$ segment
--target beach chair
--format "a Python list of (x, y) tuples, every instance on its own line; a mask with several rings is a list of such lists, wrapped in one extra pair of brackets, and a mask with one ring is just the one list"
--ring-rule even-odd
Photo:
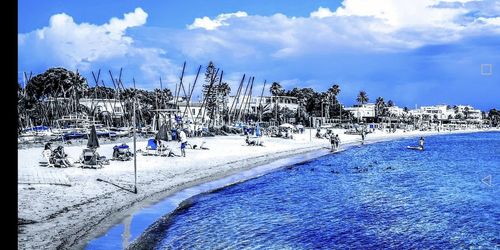
[(113, 147), (113, 160), (127, 161), (132, 159), (133, 154), (130, 152), (129, 147), (129, 146), (125, 144), (121, 144), (123, 145), (117, 145)]
[(102, 168), (104, 164), (105, 165), (109, 164), (109, 162), (104, 158), (106, 157), (100, 157), (98, 153), (93, 149), (83, 149), (81, 160), (82, 165), (80, 166), (83, 168), (94, 168), (92, 169)]
[(145, 156), (152, 155), (156, 155), (157, 146), (156, 141), (155, 139), (149, 139), (146, 147), (146, 151), (142, 154)]
[(167, 147), (162, 145), (163, 146), (158, 146), (157, 142), (156, 144), (156, 139), (149, 139), (146, 147), (146, 151), (142, 154), (145, 156), (149, 156), (153, 155), (154, 156), (167, 156), (167, 152), (169, 151)]

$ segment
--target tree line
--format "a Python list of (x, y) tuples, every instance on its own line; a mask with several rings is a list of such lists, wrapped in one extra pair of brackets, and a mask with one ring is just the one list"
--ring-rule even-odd
[[(107, 87), (101, 76), (100, 70), (96, 73), (92, 72), (93, 80), (93, 86), (78, 71), (74, 72), (57, 66), (33, 77), (25, 74), (25, 87), (18, 83), (18, 125), (20, 129), (30, 126), (41, 125), (53, 126), (56, 120), (71, 114), (85, 114), (113, 126), (129, 126), (132, 118), (132, 110), (133, 100), (137, 100), (136, 113), (141, 126), (151, 124), (154, 114), (153, 109), (160, 109), (175, 108), (176, 103), (175, 96), (182, 100), (191, 99), (196, 85), (196, 81), (186, 89), (182, 84), (182, 77), (178, 88), (173, 92), (167, 88), (148, 90), (132, 88), (125, 88), (121, 79), (121, 70), (118, 78), (114, 78), (111, 71), (109, 71), (111, 82)], [(340, 84), (334, 83), (326, 91), (318, 92), (311, 88), (300, 88), (296, 87), (290, 90), (285, 90), (279, 82), (272, 82), (270, 87), (265, 91), (273, 96), (273, 103), (259, 103), (256, 112), (246, 112), (242, 111), (243, 103), (238, 110), (235, 105), (228, 102), (228, 98), (231, 92), (229, 84), (224, 80), (223, 71), (215, 66), (214, 62), (209, 62), (204, 72), (204, 82), (201, 87), (203, 95), (203, 104), (210, 122), (209, 126), (223, 125), (236, 119), (244, 122), (257, 121), (282, 123), (294, 117), (296, 122), (309, 125), (310, 117), (316, 117), (335, 118), (345, 120), (353, 120), (353, 115), (344, 109), (338, 98), (341, 91)], [(118, 99), (126, 111), (121, 119), (112, 119), (109, 112), (93, 110), (79, 103), (80, 98), (97, 99)], [(389, 108), (396, 105), (392, 100), (385, 101), (382, 96), (375, 99), (375, 121), (381, 121), (383, 117), (390, 117)], [(252, 90), (254, 78), (249, 77), (245, 88), (245, 74), (235, 95), (257, 96), (264, 94), (264, 87), (261, 92)], [(281, 96), (297, 98), (298, 109), (294, 111), (279, 105), (277, 101)], [(365, 91), (361, 90), (355, 99), (359, 106), (368, 103), (370, 99)], [(500, 112), (494, 108), (487, 113), (494, 126), (500, 121)], [(467, 119), (468, 113), (466, 109), (463, 116), (456, 110), (456, 117), (451, 118)], [(413, 118), (408, 113), (408, 108), (404, 107), (403, 121)], [(458, 110), (455, 105), (448, 108)]]

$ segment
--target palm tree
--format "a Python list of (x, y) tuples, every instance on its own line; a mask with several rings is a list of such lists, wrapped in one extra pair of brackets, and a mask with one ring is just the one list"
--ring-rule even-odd
[(222, 105), (222, 115), (220, 116), (223, 121), (227, 120), (224, 118), (228, 115), (227, 112), (226, 107), (227, 97), (229, 96), (231, 89), (227, 82), (223, 82), (218, 86), (218, 90), (220, 97)]
[(276, 121), (278, 121), (277, 117), (278, 105), (278, 96), (283, 95), (284, 91), (281, 85), (277, 82), (273, 82), (270, 88), (270, 91), (273, 96), (276, 97), (275, 100), (275, 113)]
[(378, 97), (376, 100), (375, 105), (375, 118), (378, 122), (379, 119), (379, 116), (383, 115), (383, 110), (385, 107), (385, 103), (383, 98), (382, 97)]
[(466, 121), (468, 119), (469, 111), (470, 113), (470, 109), (467, 105), (464, 109), (464, 113)]
[(495, 109), (490, 109), (488, 113), (488, 117), (490, 121), (492, 126), (496, 127), (500, 118), (500, 111), (499, 111)]
[[(321, 117), (325, 116), (325, 113), (328, 114), (329, 107), (328, 107), (330, 96), (331, 95), (327, 92), (322, 92), (320, 96), (321, 112)], [(327, 103), (325, 104), (327, 104), (326, 108), (324, 108), (323, 104)], [(328, 115), (326, 115), (326, 118), (328, 118)]]
[(336, 97), (340, 92), (341, 91), (339, 85), (335, 84), (333, 86), (329, 88), (327, 92), (331, 94), (333, 98), (334, 97), (336, 100)]
[[(338, 84), (334, 84), (335, 85), (331, 85), (333, 86), (329, 88), (327, 92), (331, 95), (328, 96), (330, 97), (332, 102), (331, 104), (338, 103), (338, 101), (337, 97), (341, 90)], [(340, 111), (340, 104), (339, 106), (339, 113)]]
[(358, 95), (356, 101), (360, 104), (364, 104), (368, 102), (369, 101), (369, 97), (368, 97), (366, 92), (363, 90), (361, 90)]

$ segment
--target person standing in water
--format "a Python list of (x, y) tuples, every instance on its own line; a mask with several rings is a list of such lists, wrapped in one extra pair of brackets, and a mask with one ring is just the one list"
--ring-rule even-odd
[(336, 150), (336, 146), (335, 148), (336, 143), (335, 138), (336, 140), (335, 135), (333, 132), (330, 136), (331, 150), (332, 152)]
[(419, 146), (421, 150), (424, 150), (424, 142), (425, 142), (423, 137), (420, 137), (419, 142)]

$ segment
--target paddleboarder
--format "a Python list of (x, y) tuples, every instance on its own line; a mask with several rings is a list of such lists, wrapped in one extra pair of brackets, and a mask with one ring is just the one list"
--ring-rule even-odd
[(423, 137), (420, 137), (419, 142), (419, 146), (421, 150), (424, 150), (424, 142), (425, 142)]

